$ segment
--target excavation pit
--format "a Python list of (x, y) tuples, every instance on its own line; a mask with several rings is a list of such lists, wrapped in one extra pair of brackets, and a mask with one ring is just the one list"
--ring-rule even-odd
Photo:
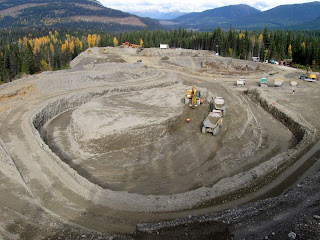
[[(128, 48), (108, 48), (108, 54), (103, 54), (103, 49), (94, 48), (91, 55), (82, 52), (71, 64), (71, 69), (54, 72), (45, 72), (1, 86), (0, 117), (0, 145), (1, 177), (0, 199), (3, 206), (0, 218), (3, 229), (13, 229), (12, 220), (25, 228), (15, 228), (24, 236), (25, 231), (34, 233), (33, 228), (40, 229), (40, 237), (52, 238), (52, 232), (61, 231), (61, 238), (65, 238), (65, 229), (81, 228), (81, 235), (98, 231), (104, 234), (132, 234), (138, 223), (174, 224), (181, 221), (182, 216), (193, 224), (193, 215), (198, 215), (202, 222), (204, 215), (216, 220), (228, 222), (232, 219), (248, 225), (231, 225), (232, 229), (248, 232), (248, 228), (259, 231), (266, 212), (272, 213), (263, 226), (268, 226), (276, 218), (291, 222), (292, 201), (297, 196), (305, 201), (295, 205), (299, 217), (301, 208), (316, 205), (316, 196), (311, 197), (294, 192), (293, 197), (285, 195), (256, 202), (254, 206), (245, 203), (259, 199), (276, 196), (297, 180), (317, 160), (319, 144), (319, 106), (318, 102), (319, 88), (317, 82), (312, 84), (297, 80), (299, 87), (293, 96), (289, 81), (303, 73), (290, 68), (214, 56), (212, 52), (207, 51), (146, 49), (141, 51)], [(225, 98), (227, 105), (227, 114), (224, 118), (221, 130), (217, 136), (201, 133), (201, 124), (209, 110), (208, 102), (196, 109), (192, 109), (182, 103), (184, 95), (195, 83), (208, 100), (220, 95)], [(282, 88), (257, 88), (262, 73), (270, 79), (279, 77), (285, 81)], [(240, 76), (246, 78), (246, 87), (236, 88), (235, 83)], [(8, 233), (0, 231), (0, 237), (8, 238), (17, 232), (13, 231)], [(310, 183), (298, 187), (310, 193)], [(277, 207), (287, 205), (286, 210), (279, 212)], [(166, 62), (160, 59), (166, 56), (170, 57)], [(202, 66), (204, 61), (210, 64)], [(270, 201), (277, 203), (270, 205)]]
[[(105, 189), (145, 195), (169, 195), (183, 193), (203, 187), (211, 187), (220, 180), (245, 171), (288, 149), (296, 142), (290, 131), (264, 111), (247, 100), (243, 100), (239, 103), (233, 102), (229, 95), (228, 107), (231, 111), (225, 116), (221, 131), (216, 137), (211, 134), (201, 134), (202, 122), (211, 109), (208, 101), (195, 109), (189, 108), (182, 100), (188, 86), (184, 85), (176, 85), (168, 87), (122, 93), (117, 93), (96, 98), (78, 107), (66, 111), (50, 120), (41, 130), (42, 136), (51, 149), (82, 176)], [(203, 90), (206, 95), (214, 96), (216, 93)], [(275, 124), (278, 131), (273, 131)], [(192, 119), (188, 124), (187, 118)], [(259, 118), (264, 119), (260, 123)]]

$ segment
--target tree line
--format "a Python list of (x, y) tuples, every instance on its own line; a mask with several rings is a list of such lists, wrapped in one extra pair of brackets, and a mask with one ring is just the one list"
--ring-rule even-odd
[(262, 60), (268, 60), (272, 59), (276, 60), (291, 59), (294, 64), (298, 64), (304, 66), (309, 66), (316, 70), (320, 68), (320, 32), (269, 31), (266, 27), (263, 31), (238, 31), (230, 28), (227, 32), (219, 28), (209, 32), (204, 32), (190, 31), (182, 28), (174, 30), (156, 30), (152, 31), (146, 30), (122, 32), (97, 32), (89, 33), (85, 31), (61, 29), (48, 31), (47, 29), (35, 29), (31, 31), (23, 30), (0, 31), (0, 78), (1, 82), (8, 82), (18, 78), (23, 74), (33, 74), (41, 72), (68, 68), (70, 61), (87, 48), (98, 46), (100, 47), (121, 45), (124, 41), (142, 45), (143, 48), (158, 47), (162, 43), (169, 44), (170, 47), (213, 51), (217, 52), (222, 56), (226, 56), (240, 59), (249, 60), (254, 56), (258, 57)]

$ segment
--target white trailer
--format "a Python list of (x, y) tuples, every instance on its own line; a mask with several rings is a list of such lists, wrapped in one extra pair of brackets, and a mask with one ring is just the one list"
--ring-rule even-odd
[(246, 82), (246, 79), (245, 78), (241, 78), (237, 80), (236, 85), (237, 86), (245, 86)]
[(167, 44), (160, 44), (160, 49), (169, 49), (169, 45)]

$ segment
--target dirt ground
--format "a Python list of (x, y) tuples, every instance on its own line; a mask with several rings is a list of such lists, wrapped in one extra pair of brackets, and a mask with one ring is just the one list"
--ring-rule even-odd
[[(0, 238), (7, 239), (179, 239), (319, 239), (319, 168), (320, 89), (318, 82), (310, 83), (299, 79), (301, 71), (287, 67), (271, 65), (214, 56), (211, 52), (180, 49), (150, 49), (108, 48), (108, 53), (104, 54), (103, 48), (93, 48), (91, 53), (84, 52), (71, 62), (71, 69), (54, 72), (46, 72), (0, 86), (0, 183)], [(210, 104), (215, 96), (225, 97), (228, 112), (223, 118), (223, 124), (218, 136), (201, 133), (202, 122), (210, 111)], [(183, 103), (184, 95), (193, 85), (197, 86), (206, 102), (194, 110)], [(284, 87), (273, 87), (273, 81), (276, 77), (284, 80)], [(239, 88), (235, 84), (240, 77), (246, 77), (247, 85)], [(258, 87), (260, 77), (268, 77), (268, 87)], [(298, 86), (289, 86), (292, 80), (298, 81)]]

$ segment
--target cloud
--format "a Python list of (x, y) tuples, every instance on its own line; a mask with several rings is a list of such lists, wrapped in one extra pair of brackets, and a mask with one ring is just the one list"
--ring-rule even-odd
[(263, 11), (274, 7), (279, 5), (310, 2), (310, 0), (247, 0), (239, 0), (235, 2), (234, 0), (216, 0), (211, 3), (206, 0), (196, 0), (198, 1), (190, 0), (163, 0), (159, 1), (149, 0), (136, 0), (128, 2), (128, 0), (116, 0), (118, 1), (110, 0), (99, 0), (103, 5), (107, 7), (129, 12), (130, 11), (138, 11), (153, 10), (157, 10), (165, 12), (178, 10), (182, 12), (200, 12), (209, 9), (230, 5), (243, 4), (247, 4), (258, 9)]

